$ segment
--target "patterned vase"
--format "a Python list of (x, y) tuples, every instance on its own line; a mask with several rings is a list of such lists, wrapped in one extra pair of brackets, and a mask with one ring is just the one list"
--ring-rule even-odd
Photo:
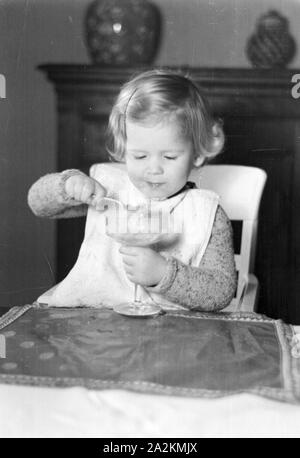
[(250, 61), (254, 67), (263, 68), (285, 67), (292, 59), (294, 57), (296, 49), (296, 45), (293, 38), (289, 33), (289, 27), (288, 20), (282, 16), (275, 10), (272, 10), (262, 16), (258, 21), (256, 31), (250, 38), (247, 44), (246, 53)]
[(111, 66), (132, 66), (140, 64), (148, 64), (152, 62), (158, 47), (161, 27), (161, 19), (159, 11), (156, 6), (151, 3), (147, 0), (94, 0), (87, 9), (85, 20), (86, 43), (91, 57), (94, 63)]

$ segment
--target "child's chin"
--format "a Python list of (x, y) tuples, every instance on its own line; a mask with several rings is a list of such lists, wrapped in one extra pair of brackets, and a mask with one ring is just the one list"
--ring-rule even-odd
[(160, 192), (151, 192), (153, 193), (148, 193), (147, 198), (148, 198), (152, 200), (164, 200), (168, 198), (169, 196), (164, 193)]

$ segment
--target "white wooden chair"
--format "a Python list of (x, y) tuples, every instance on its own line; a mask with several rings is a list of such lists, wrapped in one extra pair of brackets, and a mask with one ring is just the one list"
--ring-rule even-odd
[[(193, 169), (189, 177), (190, 181), (194, 181), (199, 188), (210, 189), (216, 192), (220, 197), (220, 203), (230, 219), (242, 222), (242, 232), (240, 253), (235, 254), (235, 260), (238, 273), (238, 283), (236, 296), (231, 303), (224, 311), (255, 311), (258, 298), (258, 289), (259, 283), (254, 273), (254, 265), (256, 246), (258, 216), (261, 198), (266, 180), (267, 176), (265, 172), (261, 169), (253, 167), (234, 165), (207, 165), (198, 169)], [(38, 303), (47, 303), (47, 298), (54, 292), (55, 286), (38, 298)], [(124, 164), (116, 163), (111, 163), (111, 167), (124, 168)]]
[(220, 203), (231, 221), (242, 221), (242, 227), (240, 252), (235, 254), (235, 260), (238, 273), (238, 283), (236, 296), (228, 307), (223, 311), (255, 311), (257, 306), (259, 281), (254, 273), (254, 264), (256, 252), (256, 246), (259, 208), (267, 176), (265, 171), (259, 168), (246, 166), (232, 165), (208, 165), (198, 169), (193, 169), (190, 175), (190, 180), (196, 182), (199, 188), (210, 189), (216, 192), (220, 197)]

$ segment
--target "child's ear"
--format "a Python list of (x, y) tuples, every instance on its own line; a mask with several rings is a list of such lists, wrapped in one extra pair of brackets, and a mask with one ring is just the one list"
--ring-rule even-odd
[(195, 154), (193, 159), (193, 163), (194, 167), (200, 167), (204, 162), (205, 158), (202, 156), (197, 155)]

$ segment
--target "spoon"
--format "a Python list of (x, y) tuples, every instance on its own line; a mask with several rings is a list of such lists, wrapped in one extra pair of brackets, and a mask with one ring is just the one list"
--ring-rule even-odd
[[(133, 206), (127, 205), (126, 205), (122, 202), (116, 199), (107, 197), (103, 197), (94, 207), (96, 210), (100, 211), (104, 211), (111, 203), (116, 204), (119, 206), (122, 211), (138, 211), (141, 207), (142, 206), (131, 207)], [(90, 203), (93, 207), (93, 200), (92, 198)]]

